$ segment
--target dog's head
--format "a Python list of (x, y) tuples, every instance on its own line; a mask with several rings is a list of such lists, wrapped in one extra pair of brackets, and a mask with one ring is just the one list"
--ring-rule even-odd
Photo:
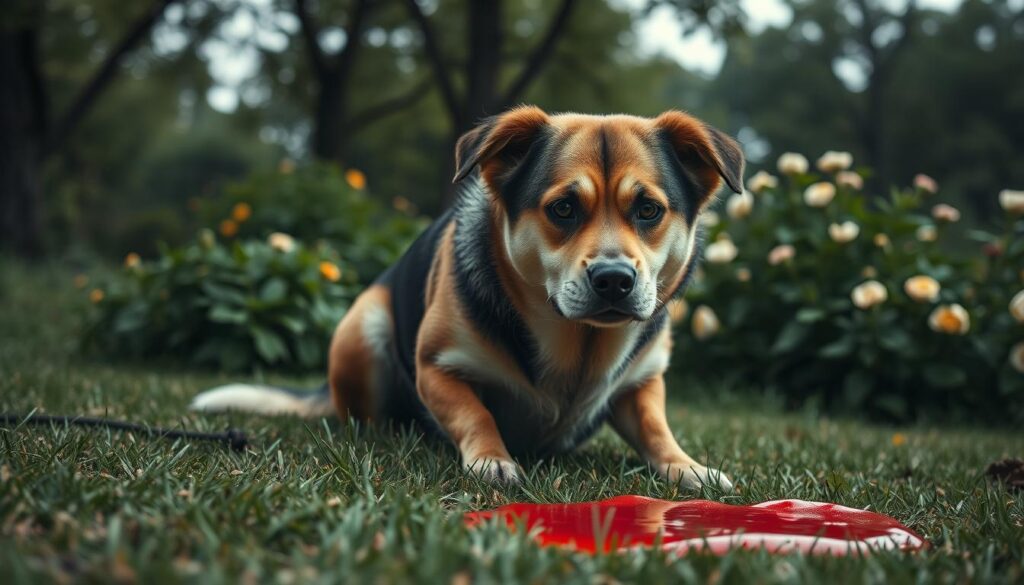
[(626, 116), (550, 115), (535, 107), (521, 107), (489, 119), (460, 139), (456, 150), (457, 182), (477, 168), (499, 211), (499, 234), (510, 264), (525, 282), (544, 287), (554, 310), (566, 318), (602, 327), (649, 319), (679, 288), (694, 255), (698, 216), (706, 208), (723, 181), (734, 191), (742, 191), (743, 155), (734, 139), (682, 112), (669, 111), (654, 119)]

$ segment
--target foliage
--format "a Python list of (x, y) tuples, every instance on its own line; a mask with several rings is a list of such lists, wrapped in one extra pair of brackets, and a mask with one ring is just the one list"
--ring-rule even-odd
[(280, 234), (269, 242), (254, 240), (221, 243), (206, 229), (195, 242), (179, 248), (165, 249), (157, 260), (145, 263), (136, 255), (130, 253), (120, 274), (106, 285), (91, 289), (89, 295), (96, 308), (85, 337), (87, 346), (118, 356), (186, 359), (194, 363), (232, 371), (269, 366), (309, 369), (322, 368), (331, 333), (358, 289), (354, 274), (328, 246), (307, 247)]
[(223, 196), (199, 201), (200, 215), (208, 227), (215, 229), (225, 238), (266, 238), (275, 231), (287, 234), (305, 242), (326, 241), (335, 249), (342, 251), (346, 264), (355, 270), (360, 283), (368, 285), (400, 255), (425, 226), (426, 220), (412, 216), (412, 203), (397, 197), (392, 204), (399, 212), (385, 207), (366, 192), (366, 178), (359, 170), (351, 169), (344, 172), (334, 165), (320, 164), (297, 167), (285, 160), (277, 171), (257, 173), (245, 181), (228, 186)]
[[(835, 412), (863, 412), (900, 421), (920, 415), (1024, 422), (1024, 363), (1014, 366), (1010, 348), (1021, 352), (1024, 328), (1009, 311), (1012, 297), (1024, 286), (1024, 221), (1007, 213), (1005, 230), (999, 236), (976, 230), (969, 232), (969, 242), (954, 241), (953, 228), (959, 214), (946, 204), (934, 205), (931, 180), (920, 177), (914, 190), (894, 190), (888, 198), (869, 199), (855, 187), (862, 179), (848, 170), (821, 180), (796, 168), (774, 188), (772, 177), (759, 173), (748, 182), (761, 192), (730, 198), (724, 215), (708, 230), (705, 269), (686, 296), (693, 310), (678, 359), (686, 371), (702, 376), (726, 372), (748, 384), (760, 385), (797, 405), (814, 398)], [(1024, 320), (1024, 307), (1018, 307), (1018, 319)]]

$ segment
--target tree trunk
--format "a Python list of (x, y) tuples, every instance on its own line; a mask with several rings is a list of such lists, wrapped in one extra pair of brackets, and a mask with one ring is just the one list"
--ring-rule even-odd
[(36, 57), (36, 30), (2, 28), (0, 32), (0, 94), (0, 246), (22, 256), (37, 256), (42, 250), (40, 228), (39, 205), (42, 140), (46, 129)]
[(319, 77), (317, 101), (314, 120), (313, 139), (314, 154), (317, 159), (343, 163), (347, 153), (348, 137), (347, 132), (348, 106), (347, 75), (337, 69), (329, 68)]

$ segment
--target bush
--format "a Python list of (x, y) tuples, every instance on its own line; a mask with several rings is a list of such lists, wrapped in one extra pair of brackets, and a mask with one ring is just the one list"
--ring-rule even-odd
[(287, 161), (277, 171), (255, 174), (246, 181), (230, 185), (222, 196), (199, 202), (200, 215), (206, 226), (228, 239), (253, 237), (263, 239), (276, 232), (284, 232), (306, 243), (325, 239), (332, 247), (342, 252), (347, 264), (355, 270), (361, 283), (368, 285), (400, 255), (428, 223), (425, 219), (412, 216), (413, 208), (407, 200), (398, 197), (393, 203), (394, 211), (366, 194), (366, 178), (358, 170), (350, 169), (344, 173), (334, 165), (316, 164), (297, 168)]
[(322, 369), (331, 333), (359, 289), (354, 272), (326, 245), (307, 247), (280, 233), (267, 241), (257, 240), (218, 242), (211, 231), (204, 230), (195, 242), (176, 249), (164, 248), (158, 260), (143, 263), (136, 254), (129, 254), (121, 272), (104, 287), (92, 289), (89, 294), (96, 308), (85, 338), (86, 346), (119, 356), (181, 359), (226, 370), (241, 370), (269, 366), (308, 369)]
[[(831, 154), (818, 161), (825, 177), (806, 174), (806, 158), (784, 154), (779, 166), (790, 173), (780, 180), (762, 172), (748, 180), (752, 192), (730, 197), (721, 218), (712, 213), (708, 222), (704, 269), (686, 295), (691, 310), (679, 332), (683, 348), (677, 361), (687, 372), (704, 377), (726, 374), (739, 382), (756, 385), (783, 396), (793, 407), (813, 399), (834, 412), (865, 412), (894, 421), (922, 417), (1024, 422), (1024, 294), (1018, 294), (1024, 281), (1024, 221), (1008, 212), (1005, 230), (999, 236), (975, 229), (956, 242), (950, 226), (959, 220), (959, 212), (945, 204), (933, 205), (934, 181), (919, 175), (913, 189), (892, 192), (889, 197), (867, 198), (860, 190), (862, 177), (848, 170), (848, 155)], [(1013, 207), (1007, 196), (1004, 207)]]

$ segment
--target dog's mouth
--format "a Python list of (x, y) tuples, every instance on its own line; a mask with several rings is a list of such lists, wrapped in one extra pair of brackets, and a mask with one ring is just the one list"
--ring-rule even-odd
[(589, 321), (604, 325), (611, 325), (620, 324), (639, 319), (637, 315), (622, 310), (614, 307), (608, 308), (586, 316), (581, 320)]

